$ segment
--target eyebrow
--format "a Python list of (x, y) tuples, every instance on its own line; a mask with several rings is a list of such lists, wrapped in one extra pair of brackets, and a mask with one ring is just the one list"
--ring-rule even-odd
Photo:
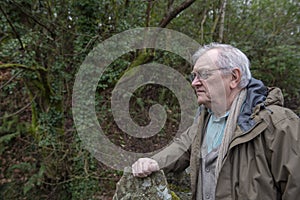
[(191, 73), (194, 73), (207, 71), (211, 71), (219, 69), (220, 68), (212, 68), (214, 69), (208, 68), (201, 68), (203, 69), (195, 70), (193, 69)]

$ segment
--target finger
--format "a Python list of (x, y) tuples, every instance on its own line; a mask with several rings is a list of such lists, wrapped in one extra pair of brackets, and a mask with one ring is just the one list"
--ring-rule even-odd
[(140, 176), (144, 177), (148, 176), (151, 172), (149, 170), (149, 163), (150, 165), (149, 160), (143, 160), (143, 162), (141, 162), (141, 167)]
[(149, 166), (150, 169), (148, 169), (152, 172), (160, 170), (159, 169), (159, 167), (157, 163), (156, 162), (152, 162)]
[(132, 172), (134, 176), (143, 177), (145, 177), (149, 175), (154, 171), (158, 171), (159, 169), (158, 163), (154, 160), (149, 158), (139, 158), (132, 166)]
[(139, 161), (136, 161), (132, 166), (132, 172), (134, 176), (138, 176), (139, 171), (140, 173), (139, 166)]
[(149, 159), (147, 161), (146, 159), (144, 163), (143, 161), (143, 167), (141, 173), (143, 176), (147, 176), (151, 174), (153, 172), (158, 170), (158, 165), (157, 167), (156, 162), (153, 161)]
[(134, 175), (139, 177), (143, 177), (145, 176), (144, 173), (144, 162), (146, 162), (142, 159), (140, 159), (135, 163), (134, 170)]

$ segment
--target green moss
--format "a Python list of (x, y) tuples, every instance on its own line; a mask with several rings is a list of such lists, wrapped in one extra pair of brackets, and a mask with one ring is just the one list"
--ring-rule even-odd
[(172, 184), (169, 183), (168, 186), (170, 189), (170, 190), (174, 191), (185, 192), (189, 192), (190, 190), (190, 188), (183, 187)]
[(172, 200), (180, 200), (180, 198), (174, 193), (176, 192), (171, 191)]

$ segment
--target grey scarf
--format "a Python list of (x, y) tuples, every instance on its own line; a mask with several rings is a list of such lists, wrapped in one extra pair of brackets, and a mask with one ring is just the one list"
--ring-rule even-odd
[(240, 113), (241, 108), (246, 98), (247, 93), (247, 89), (243, 89), (236, 97), (232, 104), (230, 109), (230, 113), (227, 120), (226, 126), (224, 132), (224, 136), (219, 150), (219, 154), (217, 160), (215, 172), (215, 180), (217, 181), (221, 168), (222, 161), (224, 158), (228, 150), (229, 146), (229, 142), (231, 141), (232, 137), (233, 134), (237, 125), (237, 120)]

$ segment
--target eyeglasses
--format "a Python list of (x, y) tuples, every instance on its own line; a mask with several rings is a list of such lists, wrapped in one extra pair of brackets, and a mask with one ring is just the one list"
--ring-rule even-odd
[(196, 77), (198, 80), (205, 80), (209, 78), (212, 74), (211, 72), (219, 70), (229, 70), (226, 68), (216, 68), (218, 69), (205, 70), (194, 72), (191, 73), (190, 78), (191, 82), (192, 80), (193, 82)]

